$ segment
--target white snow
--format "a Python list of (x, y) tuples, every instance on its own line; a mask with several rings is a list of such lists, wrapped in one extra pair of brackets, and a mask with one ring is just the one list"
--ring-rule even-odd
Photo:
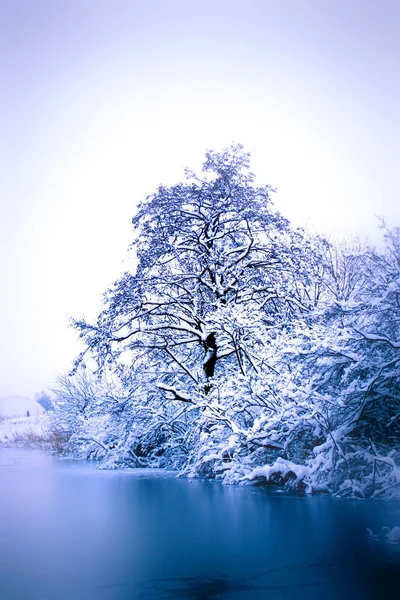
[(29, 398), (21, 396), (11, 396), (0, 399), (0, 418), (10, 418), (22, 416), (27, 416), (27, 412), (29, 411), (30, 416), (34, 416), (43, 414), (46, 412), (39, 403)]
[(48, 438), (50, 431), (50, 417), (46, 414), (27, 417), (23, 417), (0, 419), (0, 444), (20, 443), (31, 442), (40, 439)]

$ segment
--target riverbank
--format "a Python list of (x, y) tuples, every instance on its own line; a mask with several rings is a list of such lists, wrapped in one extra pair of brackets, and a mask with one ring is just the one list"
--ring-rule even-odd
[[(109, 470), (121, 470), (143, 468), (158, 468), (180, 472), (176, 468), (168, 465), (151, 466), (134, 455), (127, 453), (126, 460), (122, 460), (117, 451), (113, 459), (113, 452), (93, 437), (80, 439), (82, 446), (87, 449), (91, 447), (91, 452), (77, 452), (72, 449), (70, 437), (55, 427), (52, 412), (43, 415), (27, 417), (0, 419), (0, 448), (16, 447), (42, 450), (52, 454), (73, 459), (82, 459), (96, 464), (100, 469)], [(305, 489), (296, 489), (290, 485), (290, 477), (286, 483), (271, 481), (262, 475), (267, 471), (282, 465), (289, 471), (287, 461), (282, 461), (278, 459), (273, 467), (268, 465), (254, 470), (254, 477), (245, 477), (240, 481), (222, 481), (230, 484), (255, 487), (269, 487), (288, 491), (292, 493), (304, 493)], [(395, 486), (387, 485), (387, 494), (376, 494), (375, 496), (349, 495), (343, 492), (326, 488), (315, 489), (307, 494), (340, 497), (356, 497), (363, 500), (378, 498), (384, 500), (400, 502), (400, 495), (395, 493)], [(190, 479), (197, 478), (189, 473), (184, 474)], [(137, 459), (135, 465), (133, 458)]]
[(62, 437), (53, 427), (51, 415), (47, 414), (25, 417), (6, 418), (0, 419), (0, 448), (14, 446), (24, 448), (34, 448), (61, 454), (63, 453), (63, 442)]

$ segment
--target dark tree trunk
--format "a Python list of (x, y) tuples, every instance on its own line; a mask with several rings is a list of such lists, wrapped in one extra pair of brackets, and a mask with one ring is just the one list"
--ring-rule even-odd
[[(207, 379), (213, 378), (215, 369), (215, 365), (217, 360), (217, 350), (218, 348), (216, 342), (215, 333), (210, 333), (203, 344), (206, 352), (203, 367), (204, 372)], [(211, 388), (211, 386), (208, 382), (205, 386), (205, 393), (208, 394)]]

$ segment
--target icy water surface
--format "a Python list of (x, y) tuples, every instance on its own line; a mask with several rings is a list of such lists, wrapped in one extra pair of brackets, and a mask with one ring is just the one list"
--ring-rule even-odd
[(382, 527), (400, 525), (400, 505), (395, 503), (350, 501), (323, 497), (295, 497), (258, 488), (225, 487), (216, 482), (176, 479), (171, 473), (138, 471), (100, 472), (89, 464), (55, 459), (35, 451), (0, 449), (0, 600), (294, 600), (339, 600), (400, 598), (400, 546), (369, 542), (366, 530), (380, 531)]

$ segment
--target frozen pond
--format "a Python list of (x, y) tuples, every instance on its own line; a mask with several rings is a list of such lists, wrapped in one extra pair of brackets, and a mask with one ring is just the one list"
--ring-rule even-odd
[(179, 479), (163, 472), (99, 471), (89, 464), (55, 459), (35, 451), (0, 449), (0, 600), (267, 600), (306, 599), (342, 600), (400, 598), (400, 546), (372, 543), (368, 540), (367, 527), (375, 531), (400, 524), (400, 505), (395, 503), (340, 500), (326, 497), (295, 497), (259, 488), (224, 487), (217, 482)]

